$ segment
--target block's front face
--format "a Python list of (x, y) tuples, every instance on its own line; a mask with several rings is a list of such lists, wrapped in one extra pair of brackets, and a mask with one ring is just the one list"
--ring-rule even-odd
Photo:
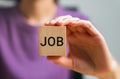
[(39, 55), (42, 56), (65, 56), (66, 50), (66, 27), (64, 26), (57, 26), (59, 27), (55, 26), (54, 27), (52, 26), (43, 26), (45, 27), (40, 27), (39, 30)]

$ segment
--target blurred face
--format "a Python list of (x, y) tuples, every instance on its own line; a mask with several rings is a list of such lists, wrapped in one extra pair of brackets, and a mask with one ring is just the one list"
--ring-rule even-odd
[(48, 6), (52, 4), (56, 4), (56, 1), (58, 0), (20, 0), (21, 5), (22, 3), (25, 4), (31, 4), (29, 5), (36, 4), (41, 4), (46, 6), (47, 5)]
[(47, 2), (45, 1), (50, 2), (55, 2), (57, 0), (19, 0), (22, 1), (26, 1), (33, 2), (40, 1), (44, 1)]

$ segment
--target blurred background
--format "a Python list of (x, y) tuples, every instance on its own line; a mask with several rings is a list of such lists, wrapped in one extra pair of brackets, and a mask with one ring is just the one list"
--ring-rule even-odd
[[(63, 7), (73, 10), (78, 10), (82, 12), (88, 16), (91, 21), (95, 26), (102, 34), (105, 38), (110, 50), (111, 50), (112, 55), (120, 62), (120, 0), (59, 0), (59, 2)], [(13, 0), (0, 0), (0, 8), (6, 7), (10, 7), (15, 5), (17, 3)], [(97, 79), (91, 76), (84, 75), (84, 79)]]

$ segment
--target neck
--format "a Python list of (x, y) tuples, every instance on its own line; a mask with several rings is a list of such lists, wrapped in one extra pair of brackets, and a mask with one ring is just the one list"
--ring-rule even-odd
[(56, 12), (56, 8), (57, 10), (56, 5), (54, 1), (53, 2), (50, 0), (22, 0), (20, 4), (20, 8), (19, 6), (21, 12), (28, 22), (33, 25), (38, 25), (45, 22), (45, 21), (49, 20), (53, 17)]

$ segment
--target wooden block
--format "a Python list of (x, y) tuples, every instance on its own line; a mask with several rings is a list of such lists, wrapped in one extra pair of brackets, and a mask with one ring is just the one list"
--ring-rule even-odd
[(64, 26), (42, 26), (44, 27), (39, 27), (39, 55), (42, 56), (65, 56), (66, 52), (66, 27)]

